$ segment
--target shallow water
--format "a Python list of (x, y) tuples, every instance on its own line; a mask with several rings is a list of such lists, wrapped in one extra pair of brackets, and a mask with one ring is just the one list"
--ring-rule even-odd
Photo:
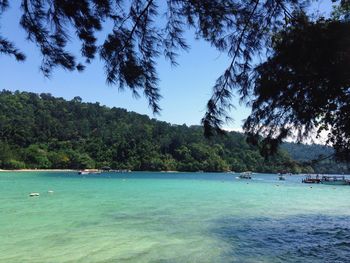
[[(74, 173), (42, 172), (23, 172), (19, 173), (0, 173), (0, 262), (348, 262), (350, 257), (350, 187), (346, 186), (313, 185), (301, 184), (301, 176), (289, 176), (286, 181), (278, 181), (276, 175), (255, 175), (253, 180), (238, 180), (231, 174), (175, 173), (108, 173), (96, 176), (80, 176)], [(40, 192), (40, 197), (28, 197), (29, 192)]]

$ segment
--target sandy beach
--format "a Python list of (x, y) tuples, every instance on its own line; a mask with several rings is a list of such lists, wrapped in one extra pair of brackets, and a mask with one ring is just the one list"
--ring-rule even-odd
[(0, 169), (0, 172), (75, 172), (79, 170), (69, 169), (14, 169), (10, 170), (6, 169)]

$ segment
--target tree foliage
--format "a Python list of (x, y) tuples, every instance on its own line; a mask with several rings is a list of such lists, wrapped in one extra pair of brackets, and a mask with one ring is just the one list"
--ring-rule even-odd
[[(184, 31), (189, 27), (194, 29), (197, 37), (205, 39), (222, 52), (226, 52), (232, 59), (232, 63), (216, 83), (213, 96), (208, 105), (208, 112), (203, 122), (207, 126), (219, 128), (220, 119), (230, 105), (229, 100), (234, 85), (243, 85), (247, 79), (247, 73), (254, 53), (261, 49), (264, 42), (269, 40), (271, 31), (275, 31), (281, 26), (284, 17), (288, 15), (287, 7), (296, 10), (302, 9), (306, 1), (284, 0), (260, 0), (240, 1), (205, 0), (201, 1), (167, 0), (166, 3), (153, 0), (98, 0), (66, 1), (47, 0), (43, 1), (31, 0), (21, 0), (21, 7), (22, 15), (20, 23), (27, 33), (28, 39), (37, 45), (42, 55), (42, 61), (41, 70), (47, 77), (56, 66), (69, 70), (81, 70), (99, 54), (105, 65), (107, 83), (116, 84), (121, 88), (129, 87), (137, 97), (140, 90), (144, 92), (154, 112), (158, 112), (160, 95), (157, 84), (157, 76), (155, 67), (156, 59), (162, 53), (172, 64), (176, 64), (176, 57), (179, 50), (189, 48), (183, 36)], [(1, 53), (14, 55), (17, 59), (22, 60), (25, 56), (17, 50), (12, 42), (0, 38)], [(74, 34), (81, 43), (80, 57), (68, 50), (67, 45)], [(98, 42), (97, 33), (112, 24), (112, 28), (105, 38)], [(0, 15), (9, 7), (8, 0), (2, 0), (0, 4)], [(160, 18), (165, 14), (165, 19)]]
[(245, 123), (245, 129), (252, 134), (263, 134), (263, 142), (279, 142), (292, 132), (297, 132), (299, 141), (311, 132), (316, 130), (320, 135), (323, 130), (329, 131), (328, 142), (336, 149), (338, 159), (350, 159), (350, 125), (349, 121), (350, 113), (350, 22), (344, 22), (328, 20), (319, 20), (313, 23), (308, 21), (306, 17), (300, 17), (289, 27), (275, 36), (273, 53), (268, 60), (257, 67), (255, 72), (254, 93), (255, 98), (252, 102), (252, 113)]
[(335, 152), (333, 148), (328, 146), (316, 144), (311, 144), (289, 143), (282, 143), (281, 148), (289, 153), (292, 158), (300, 163), (305, 165), (309, 165), (313, 168), (315, 173), (326, 173), (349, 174), (350, 170), (350, 162), (340, 162), (334, 158), (330, 158)]
[[(197, 38), (204, 39), (221, 52), (226, 53), (231, 60), (227, 68), (215, 83), (212, 96), (207, 104), (207, 110), (202, 121), (207, 137), (221, 131), (222, 123), (230, 119), (229, 111), (232, 106), (231, 99), (235, 91), (239, 93), (242, 100), (250, 102), (251, 98), (261, 102), (258, 84), (263, 68), (271, 63), (272, 57), (266, 63), (256, 68), (256, 57), (265, 57), (265, 51), (273, 51), (272, 54), (281, 54), (289, 48), (287, 39), (275, 42), (279, 38), (292, 38), (307, 41), (303, 34), (316, 26), (329, 32), (333, 37), (337, 36), (334, 43), (347, 42), (347, 34), (337, 35), (333, 30), (345, 29), (349, 19), (349, 0), (331, 0), (336, 4), (331, 21), (325, 21), (312, 14), (306, 23), (295, 23), (295, 19), (307, 14), (308, 0), (179, 0), (158, 1), (154, 0), (83, 0), (79, 1), (35, 0), (21, 0), (21, 15), (20, 24), (26, 32), (28, 39), (37, 45), (42, 55), (41, 71), (48, 77), (54, 68), (58, 66), (68, 70), (81, 70), (99, 55), (104, 64), (107, 82), (122, 88), (130, 88), (136, 97), (142, 92), (148, 98), (150, 107), (157, 114), (160, 110), (159, 101), (161, 97), (158, 85), (158, 78), (156, 70), (156, 62), (159, 55), (164, 55), (172, 64), (176, 64), (176, 57), (179, 51), (189, 49), (184, 37), (184, 32), (189, 28), (193, 29)], [(329, 142), (334, 144), (337, 152), (349, 152), (348, 135), (344, 130), (346, 123), (346, 115), (324, 122), (333, 128)], [(302, 83), (292, 96), (300, 96), (293, 103), (303, 107), (305, 99), (310, 103), (318, 103), (312, 91), (303, 97), (305, 87), (309, 86), (310, 79), (299, 78), (307, 83)], [(12, 55), (21, 62), (25, 57), (13, 43), (0, 35), (0, 53)], [(267, 153), (275, 152), (277, 143), (289, 132), (284, 126), (276, 139), (270, 136), (265, 142), (263, 152)], [(310, 110), (309, 122), (302, 116), (295, 114), (291, 124), (305, 125), (304, 130), (310, 131), (311, 126), (316, 124), (315, 117)], [(334, 64), (315, 56), (317, 52), (311, 52), (306, 56), (323, 68), (326, 64), (333, 73), (339, 68), (339, 63)], [(74, 35), (81, 44), (80, 54), (72, 54), (67, 45)], [(9, 0), (0, 0), (0, 17), (9, 7)], [(318, 42), (313, 40), (330, 41), (313, 34), (314, 40), (308, 39), (321, 49), (325, 42)], [(333, 45), (328, 51), (328, 57), (339, 56), (338, 47)], [(247, 132), (252, 132), (252, 120), (257, 116), (253, 115), (246, 125)], [(319, 114), (333, 115), (333, 102), (329, 102), (329, 111)], [(97, 37), (102, 28), (107, 37), (101, 39)], [(280, 113), (269, 117), (277, 117), (272, 122), (278, 123)], [(342, 136), (347, 139), (344, 144), (338, 140)], [(327, 84), (318, 79), (314, 80), (323, 86)], [(337, 28), (334, 23), (344, 23)], [(314, 72), (316, 79), (321, 72)], [(286, 68), (285, 64), (280, 60), (280, 65)], [(311, 70), (319, 70), (319, 67), (312, 67)], [(350, 154), (339, 154), (346, 158)], [(300, 62), (291, 56), (295, 63)], [(317, 105), (310, 105), (317, 110)], [(343, 113), (348, 106), (344, 105)], [(275, 111), (282, 109), (276, 106)], [(346, 48), (342, 52), (349, 52)]]
[(81, 99), (77, 97), (70, 101), (66, 101), (61, 98), (55, 98), (48, 94), (37, 94), (25, 92), (17, 92), (1, 91), (0, 96), (0, 168), (14, 169), (19, 168), (69, 168), (73, 169), (111, 167), (115, 169), (150, 170), (155, 171), (166, 170), (219, 172), (228, 170), (239, 171), (250, 170), (260, 172), (276, 172), (282, 170), (287, 170), (293, 172), (310, 171), (311, 167), (305, 167), (297, 163), (285, 152), (281, 151), (268, 161), (263, 158), (256, 147), (247, 144), (243, 134), (232, 132), (225, 136), (208, 140), (203, 137), (203, 128), (199, 126), (174, 125), (121, 109), (102, 106), (97, 103), (82, 103)]

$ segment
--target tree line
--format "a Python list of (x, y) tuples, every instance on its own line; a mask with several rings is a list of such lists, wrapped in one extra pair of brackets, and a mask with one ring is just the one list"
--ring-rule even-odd
[(246, 143), (244, 135), (236, 132), (230, 132), (226, 135), (208, 139), (204, 138), (202, 126), (173, 125), (168, 123), (151, 119), (147, 116), (117, 108), (109, 108), (98, 103), (83, 103), (80, 97), (67, 101), (62, 98), (56, 98), (46, 93), (38, 94), (27, 92), (12, 92), (4, 90), (0, 93), (0, 169), (40, 168), (75, 169), (110, 167), (114, 169), (122, 169), (159, 171), (164, 170), (221, 172), (220, 171), (236, 171), (277, 172), (283, 170), (295, 173), (313, 171), (311, 166), (301, 165), (297, 162), (285, 151), (281, 150), (274, 156), (268, 159), (263, 158), (256, 147)]

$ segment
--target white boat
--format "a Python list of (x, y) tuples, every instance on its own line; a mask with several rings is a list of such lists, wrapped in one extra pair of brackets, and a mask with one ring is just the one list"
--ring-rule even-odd
[(248, 171), (241, 173), (239, 176), (240, 179), (252, 179), (252, 172)]
[(102, 172), (98, 170), (81, 170), (77, 173), (80, 175), (96, 174), (100, 174)]

